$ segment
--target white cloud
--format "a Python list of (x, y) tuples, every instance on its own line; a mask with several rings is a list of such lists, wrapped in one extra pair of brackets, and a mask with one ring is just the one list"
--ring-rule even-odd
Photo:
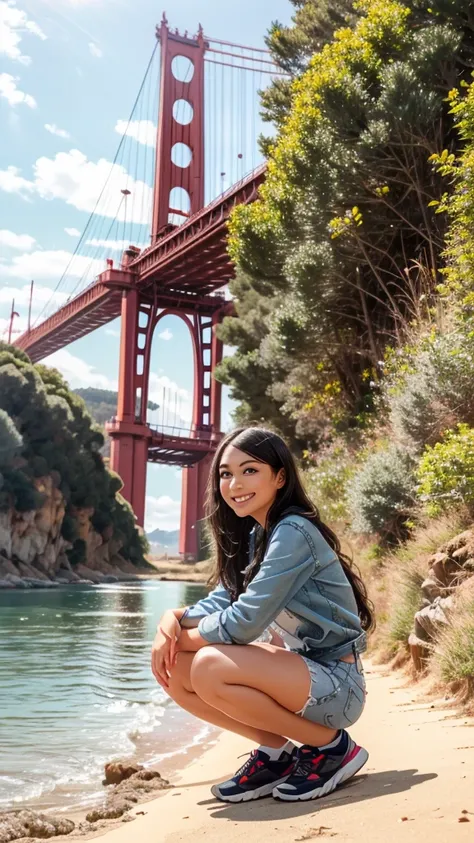
[(54, 367), (60, 371), (66, 379), (72, 388), (78, 388), (91, 386), (105, 389), (118, 390), (117, 382), (98, 372), (96, 368), (80, 358), (72, 354), (65, 349), (61, 349), (48, 356), (42, 361), (45, 365)]
[(157, 129), (154, 123), (149, 120), (138, 120), (134, 121), (118, 120), (115, 126), (115, 131), (121, 135), (126, 135), (134, 139), (141, 144), (153, 147), (156, 143), (156, 135)]
[(88, 46), (90, 51), (91, 55), (97, 58), (102, 58), (103, 54), (102, 50), (93, 42), (89, 42)]
[(73, 228), (65, 228), (64, 230), (69, 236), (76, 237), (80, 237), (81, 233), (77, 228), (71, 227)]
[(0, 230), (0, 246), (5, 246), (9, 248), (25, 251), (28, 251), (32, 249), (36, 242), (35, 238), (29, 235), (24, 234), (20, 235), (8, 230)]
[(20, 43), (25, 32), (36, 36), (43, 40), (47, 37), (37, 24), (28, 18), (25, 12), (17, 8), (16, 3), (12, 0), (1, 0), (0, 5), (0, 53), (4, 55), (25, 65), (31, 64), (31, 58), (21, 53)]
[[(0, 289), (0, 304), (10, 304), (15, 298), (15, 308), (29, 306), (31, 288), (29, 283), (20, 288), (2, 286)], [(32, 312), (38, 311), (41, 307), (52, 299), (57, 309), (66, 301), (67, 294), (58, 291), (54, 292), (51, 288), (37, 285), (34, 288)]]
[(27, 180), (20, 175), (20, 169), (14, 166), (10, 166), (5, 170), (0, 170), (0, 189), (8, 193), (17, 193), (22, 196), (22, 198), (27, 199), (29, 194), (35, 191), (35, 187), (34, 183)]
[(159, 496), (161, 497), (146, 496), (145, 531), (150, 532), (157, 528), (165, 530), (175, 530), (179, 528), (180, 524), (181, 504), (177, 501), (166, 495)]
[(113, 337), (120, 337), (120, 331), (112, 328), (106, 328), (105, 331), (106, 334)]
[(173, 338), (173, 334), (168, 330), (170, 329), (166, 329), (163, 331), (158, 335), (160, 339), (167, 341), (171, 340)]
[(89, 245), (93, 247), (105, 247), (112, 251), (124, 251), (130, 245), (128, 241), (120, 240), (122, 241), (115, 241), (103, 239), (93, 238), (86, 241), (86, 245)]
[[(129, 176), (122, 165), (112, 164), (107, 159), (100, 159), (96, 162), (88, 161), (87, 156), (76, 149), (66, 152), (60, 152), (54, 158), (40, 157), (34, 165), (34, 179), (30, 181), (21, 176), (18, 168), (11, 166), (4, 171), (0, 171), (0, 188), (12, 193), (18, 193), (25, 198), (35, 193), (45, 199), (61, 199), (80, 210), (90, 213), (95, 210), (98, 215), (136, 223), (145, 223), (149, 222), (152, 199), (152, 190), (148, 185)], [(125, 188), (131, 191), (128, 201), (124, 201), (120, 191)], [(103, 185), (107, 183), (97, 204)]]
[(104, 262), (79, 255), (75, 255), (65, 250), (35, 250), (37, 251), (22, 254), (14, 257), (10, 263), (0, 262), (0, 274), (9, 277), (14, 277), (22, 279), (40, 279), (55, 280), (61, 277), (68, 266), (68, 277), (74, 277), (81, 278), (86, 275), (91, 276), (96, 275), (104, 269)]
[[(12, 328), (12, 338), (19, 336), (27, 330), (27, 317), (20, 314), (20, 317), (14, 317)], [(5, 319), (0, 317), (0, 339), (7, 342), (10, 325), (10, 307), (8, 307), (8, 315)], [(10, 301), (9, 305), (11, 305)]]
[(60, 128), (55, 124), (51, 124), (47, 123), (44, 124), (44, 128), (53, 135), (57, 136), (64, 139), (69, 139), (71, 134), (65, 130)]
[(192, 418), (192, 396), (188, 390), (180, 387), (166, 375), (160, 376), (151, 371), (149, 379), (149, 400), (150, 400), (160, 405), (160, 410), (154, 412), (158, 415), (158, 419), (153, 420), (153, 413), (149, 414), (150, 423), (160, 424), (162, 423), (168, 426), (188, 427)]
[(25, 93), (18, 88), (16, 83), (19, 81), (19, 78), (7, 73), (0, 73), (0, 97), (3, 97), (13, 107), (20, 104), (24, 104), (31, 108), (36, 108), (37, 104), (34, 98), (30, 95)]

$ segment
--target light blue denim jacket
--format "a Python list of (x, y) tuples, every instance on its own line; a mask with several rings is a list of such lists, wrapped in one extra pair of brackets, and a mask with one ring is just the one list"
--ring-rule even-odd
[[(285, 608), (300, 622), (295, 635), (301, 642), (301, 653), (317, 661), (339, 659), (353, 652), (362, 653), (366, 648), (366, 636), (362, 629), (353, 590), (336, 555), (315, 525), (308, 519), (298, 514), (286, 514), (271, 531), (260, 570), (237, 600), (231, 603), (229, 594), (223, 586), (219, 586), (206, 597), (187, 609), (180, 622), (184, 628), (197, 627), (202, 637), (211, 644), (248, 644), (257, 639)], [(253, 559), (254, 535), (250, 535), (250, 559)]]

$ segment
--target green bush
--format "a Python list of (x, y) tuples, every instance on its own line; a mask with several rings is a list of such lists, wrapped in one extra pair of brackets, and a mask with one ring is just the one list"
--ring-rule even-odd
[(356, 473), (349, 487), (348, 498), (350, 510), (352, 514), (352, 527), (355, 532), (379, 534), (383, 540), (389, 542), (406, 536), (407, 531), (405, 523), (409, 514), (411, 514), (416, 504), (415, 491), (414, 461), (411, 455), (396, 445), (389, 445), (386, 449), (378, 451), (370, 455), (362, 466)]
[(339, 443), (315, 454), (316, 464), (307, 469), (304, 474), (305, 483), (310, 497), (317, 506), (324, 521), (330, 522), (344, 521), (349, 518), (348, 493), (348, 485), (356, 470), (354, 455), (343, 443)]
[(474, 375), (474, 335), (467, 324), (459, 324), (456, 329), (443, 334), (432, 331), (428, 336), (421, 339), (416, 347), (407, 349), (397, 355), (392, 355), (389, 363), (390, 371), (383, 388), (391, 424), (397, 437), (415, 451), (421, 451), (427, 445), (432, 445), (439, 441), (444, 431), (460, 423), (474, 424), (474, 393), (472, 386)]
[(27, 512), (39, 508), (43, 500), (43, 496), (36, 490), (28, 476), (22, 470), (8, 469), (4, 469), (2, 473), (3, 477), (3, 481), (0, 500), (0, 508), (4, 510), (13, 507), (19, 512)]
[(425, 504), (428, 514), (434, 516), (453, 506), (466, 505), (471, 508), (474, 504), (474, 429), (465, 424), (459, 424), (456, 430), (448, 431), (443, 440), (432, 447), (427, 447), (421, 459), (417, 470), (418, 486), (417, 492), (421, 501)]
[(23, 442), (22, 438), (15, 426), (14, 422), (4, 410), (0, 409), (0, 468), (10, 464), (15, 456), (21, 449)]

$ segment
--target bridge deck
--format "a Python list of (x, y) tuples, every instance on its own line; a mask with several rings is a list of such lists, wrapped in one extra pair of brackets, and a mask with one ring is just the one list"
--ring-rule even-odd
[[(202, 298), (224, 286), (233, 277), (234, 269), (227, 251), (227, 222), (232, 209), (236, 204), (246, 204), (256, 199), (259, 185), (263, 182), (266, 167), (263, 165), (184, 223), (137, 256), (128, 267), (134, 274), (136, 287), (145, 295), (156, 295), (165, 302), (162, 306), (173, 306), (178, 301), (181, 308), (188, 306), (191, 312), (196, 305), (195, 297)], [(120, 316), (122, 292), (103, 284), (106, 272), (91, 285), (39, 325), (17, 339), (16, 345), (26, 351), (35, 362)]]

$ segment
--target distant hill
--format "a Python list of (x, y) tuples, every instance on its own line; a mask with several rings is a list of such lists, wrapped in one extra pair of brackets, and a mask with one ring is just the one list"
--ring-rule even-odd
[[(117, 407), (117, 392), (109, 390), (90, 387), (75, 390), (76, 394), (83, 398), (90, 413), (96, 422), (103, 426), (111, 418), (116, 415)], [(159, 409), (159, 405), (149, 400), (148, 405), (148, 409), (152, 411)]]
[(146, 534), (150, 545), (151, 554), (161, 554), (178, 555), (179, 537), (179, 530), (168, 531), (157, 528), (149, 533)]

